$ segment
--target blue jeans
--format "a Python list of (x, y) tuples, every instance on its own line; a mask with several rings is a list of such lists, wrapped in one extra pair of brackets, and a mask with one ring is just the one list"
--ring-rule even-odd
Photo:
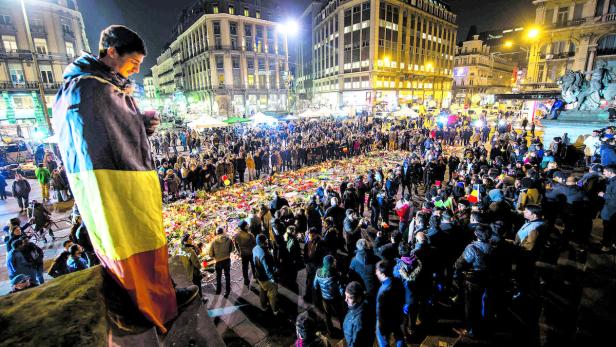
[(36, 268), (36, 280), (40, 286), (41, 285), (44, 283), (43, 271), (43, 269), (41, 266), (40, 268)]
[(380, 328), (377, 322), (376, 335), (379, 347), (389, 347), (389, 336), (393, 332), (397, 347), (403, 347), (405, 344), (404, 339), (404, 335), (400, 327), (401, 326), (397, 326), (392, 329), (391, 327), (388, 328), (386, 333), (382, 332)]

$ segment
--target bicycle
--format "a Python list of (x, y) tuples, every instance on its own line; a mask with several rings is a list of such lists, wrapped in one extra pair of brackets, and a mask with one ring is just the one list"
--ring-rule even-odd
[(33, 239), (35, 243), (42, 241), (47, 244), (47, 239), (45, 236), (46, 231), (51, 237), (53, 242), (60, 239), (68, 238), (70, 236), (68, 234), (64, 236), (56, 236), (54, 232), (65, 230), (71, 228), (73, 222), (68, 218), (63, 218), (56, 220), (49, 219), (44, 226), (38, 227), (34, 222), (33, 218), (31, 218), (28, 225), (23, 232), (28, 238)]

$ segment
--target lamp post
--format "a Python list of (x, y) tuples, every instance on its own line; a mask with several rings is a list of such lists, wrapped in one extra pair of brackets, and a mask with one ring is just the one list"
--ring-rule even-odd
[(26, 30), (27, 38), (29, 47), (32, 57), (34, 66), (38, 81), (39, 93), (41, 97), (42, 106), (45, 119), (48, 127), (49, 135), (53, 135), (53, 131), (47, 107), (45, 96), (44, 86), (38, 62), (31, 32), (28, 19), (27, 12), (25, 6), (25, 0), (20, 0), (21, 7)]
[(279, 24), (277, 28), (278, 31), (284, 33), (285, 57), (285, 64), (286, 78), (285, 85), (287, 88), (287, 109), (291, 110), (290, 109), (289, 101), (291, 100), (291, 79), (289, 67), (289, 48), (288, 39), (289, 35), (296, 36), (299, 30), (299, 24), (294, 20), (289, 20), (283, 24)]

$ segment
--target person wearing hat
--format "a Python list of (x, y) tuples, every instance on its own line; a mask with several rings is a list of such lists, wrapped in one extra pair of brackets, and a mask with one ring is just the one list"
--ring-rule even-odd
[(20, 274), (16, 276), (10, 281), (12, 288), (9, 294), (15, 293), (36, 286), (32, 282), (30, 277), (26, 275), (22, 274)]
[(479, 225), (474, 232), (476, 240), (466, 246), (463, 252), (455, 263), (455, 268), (458, 273), (465, 271), (464, 282), (465, 307), (466, 329), (466, 334), (472, 337), (476, 334), (481, 332), (487, 317), (482, 315), (482, 312), (490, 312), (486, 306), (488, 302), (483, 298), (488, 293), (490, 266), (490, 259), (493, 249), (491, 242), (490, 244), (491, 230), (487, 225)]
[(328, 255), (323, 258), (322, 267), (318, 270), (313, 283), (315, 293), (319, 293), (322, 301), (326, 319), (326, 325), (329, 337), (333, 335), (334, 327), (332, 321), (332, 316), (336, 317), (342, 326), (344, 314), (342, 307), (342, 302), (343, 288), (340, 281), (340, 275), (336, 268), (336, 262), (333, 255)]
[(232, 240), (226, 235), (224, 228), (219, 227), (216, 232), (216, 236), (210, 245), (209, 256), (215, 260), (216, 280), (216, 295), (220, 295), (222, 288), (222, 278), (223, 270), (225, 276), (226, 284), (225, 297), (229, 296), (231, 289), (230, 269), (231, 263), (230, 255), (233, 250)]
[(252, 259), (253, 256), (252, 251), (256, 244), (256, 239), (254, 235), (248, 231), (248, 223), (242, 219), (238, 226), (238, 230), (237, 234), (233, 238), (233, 242), (237, 251), (241, 258), (242, 268), (243, 277), (245, 286), (250, 286), (250, 279), (248, 273), (248, 269), (250, 265), (250, 267), (253, 277), (255, 273), (254, 263)]
[(271, 308), (272, 312), (275, 317), (279, 315), (278, 302), (278, 287), (276, 277), (276, 271), (274, 259), (268, 248), (268, 241), (266, 236), (261, 234), (256, 237), (256, 245), (252, 251), (255, 268), (255, 277), (259, 285), (260, 293), (260, 302), (263, 309), (267, 311), (267, 307)]

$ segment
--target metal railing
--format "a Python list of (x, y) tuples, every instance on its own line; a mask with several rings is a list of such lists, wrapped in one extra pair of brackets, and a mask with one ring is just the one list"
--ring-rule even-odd
[[(38, 90), (39, 86), (39, 82), (35, 81), (31, 82), (31, 81), (18, 82), (10, 81), (0, 81), (0, 89), (5, 90)], [(48, 90), (57, 89), (61, 87), (61, 82), (52, 82), (50, 83), (43, 83), (44, 88)]]
[(568, 58), (573, 57), (575, 56), (575, 52), (561, 52), (559, 53), (542, 53), (540, 56), (541, 59), (555, 60), (556, 59), (564, 59)]
[(30, 29), (33, 36), (46, 36), (47, 34), (46, 30), (44, 26), (32, 26), (31, 24)]
[(604, 15), (603, 16), (602, 21), (605, 22), (612, 22), (616, 21), (616, 13), (609, 13)]
[(12, 24), (0, 24), (0, 33), (16, 33), (17, 31), (16, 27)]
[(597, 51), (597, 55), (601, 55), (599, 56), (606, 55), (616, 55), (616, 48), (607, 48), (605, 49), (598, 49)]
[(568, 21), (561, 21), (554, 23), (548, 25), (547, 27), (552, 29), (556, 29), (569, 27), (574, 26), (578, 26), (586, 22), (586, 18), (578, 18), (580, 19), (575, 19)]

